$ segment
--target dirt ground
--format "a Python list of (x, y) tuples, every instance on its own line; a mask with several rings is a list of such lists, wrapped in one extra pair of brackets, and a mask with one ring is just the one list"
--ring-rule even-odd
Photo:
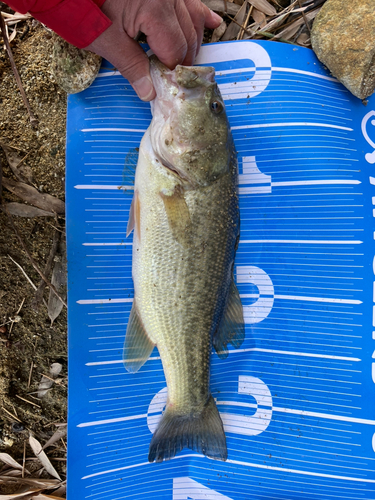
[[(43, 445), (56, 430), (55, 423), (66, 422), (67, 414), (67, 321), (65, 308), (52, 326), (45, 305), (41, 304), (37, 314), (31, 307), (35, 292), (21, 271), (11, 259), (17, 262), (35, 285), (39, 286), (40, 278), (22, 248), (6, 215), (0, 211), (0, 411), (0, 451), (8, 453), (22, 465), (25, 444), (28, 440), (30, 430)], [(39, 121), (37, 128), (33, 129), (19, 91), (5, 50), (0, 47), (0, 140), (18, 149), (21, 157), (28, 155), (24, 163), (31, 168), (39, 191), (46, 192), (64, 201), (66, 94), (56, 85), (50, 72), (51, 52), (50, 34), (38, 23), (29, 19), (19, 27), (24, 36), (17, 36), (12, 45), (12, 51), (32, 109)], [(64, 218), (43, 217), (33, 218), (13, 217), (14, 223), (34, 260), (43, 270), (49, 254), (56, 223), (64, 230)], [(61, 363), (60, 384), (55, 384), (42, 400), (35, 397), (43, 374), (49, 375), (51, 363)], [(60, 440), (56, 448), (49, 448), (48, 455), (61, 477), (65, 477), (65, 450)], [(1, 148), (0, 157), (4, 177), (15, 179), (8, 166)], [(3, 188), (2, 192), (3, 202), (22, 201)], [(32, 466), (33, 454), (27, 443), (25, 456), (31, 458), (28, 467)], [(1, 486), (0, 493), (9, 492)], [(48, 301), (48, 289), (43, 296)], [(18, 320), (12, 324), (11, 318)]]

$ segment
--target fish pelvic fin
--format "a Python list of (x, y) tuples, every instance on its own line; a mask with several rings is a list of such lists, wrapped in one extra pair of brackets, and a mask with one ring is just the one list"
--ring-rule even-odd
[(245, 338), (245, 329), (242, 304), (239, 293), (233, 277), (232, 279), (227, 302), (223, 317), (213, 338), (213, 345), (220, 359), (225, 359), (228, 355), (227, 347), (228, 343), (232, 344), (235, 349), (239, 348), (242, 344)]
[(155, 345), (149, 338), (145, 330), (134, 301), (130, 314), (126, 334), (123, 353), (123, 359), (126, 370), (131, 373), (134, 373), (138, 371), (148, 359)]
[(167, 406), (166, 410), (152, 439), (150, 445), (148, 458), (149, 462), (161, 462), (172, 458), (185, 447), (189, 448), (203, 454), (210, 458), (223, 461), (227, 460), (227, 452), (226, 439), (221, 418), (214, 399), (211, 394), (201, 413), (195, 414), (179, 414), (172, 408)]

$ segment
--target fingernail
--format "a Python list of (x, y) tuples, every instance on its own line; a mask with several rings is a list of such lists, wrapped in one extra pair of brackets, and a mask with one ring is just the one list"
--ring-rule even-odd
[(223, 20), (223, 18), (217, 14), (215, 12), (211, 11), (211, 15), (213, 20), (216, 22), (221, 24)]
[(150, 78), (151, 77), (145, 76), (134, 82), (132, 86), (141, 100), (145, 101), (149, 101), (153, 95), (154, 91), (154, 87)]

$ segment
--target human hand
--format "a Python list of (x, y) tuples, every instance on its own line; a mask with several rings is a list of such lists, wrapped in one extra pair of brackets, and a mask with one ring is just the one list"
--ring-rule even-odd
[(199, 0), (106, 0), (102, 7), (103, 13), (114, 23), (85, 49), (97, 53), (110, 61), (131, 84), (141, 99), (145, 101), (151, 100), (156, 96), (150, 75), (148, 58), (134, 38), (140, 30), (146, 35), (149, 46), (162, 63), (173, 70), (177, 64), (192, 65), (202, 43), (204, 27), (213, 29), (219, 26), (222, 19)]

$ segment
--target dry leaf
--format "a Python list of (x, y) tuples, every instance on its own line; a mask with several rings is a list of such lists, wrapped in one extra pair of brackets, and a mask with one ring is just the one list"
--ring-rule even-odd
[(22, 471), (22, 466), (15, 461), (9, 454), (5, 453), (0, 453), (0, 460), (9, 466), (13, 468), (18, 469)]
[(232, 21), (229, 25), (225, 33), (222, 37), (222, 41), (226, 41), (231, 40), (236, 38), (241, 28), (240, 26), (243, 25), (246, 15), (246, 10), (248, 6), (247, 2), (244, 2), (240, 9), (237, 13), (234, 19), (235, 19), (236, 23)]
[(298, 2), (298, 0), (295, 0), (293, 3), (282, 11), (280, 13), (264, 26), (263, 30), (266, 31), (270, 32), (270, 31), (275, 29), (281, 25), (282, 23), (286, 22), (286, 21), (294, 7)]
[(41, 444), (31, 435), (29, 437), (29, 443), (35, 455), (42, 464), (45, 469), (49, 474), (58, 479), (61, 481), (61, 479), (59, 475), (52, 465), (50, 461), (45, 453), (42, 448)]
[(49, 378), (43, 375), (39, 384), (37, 394), (38, 398), (42, 399), (47, 393), (49, 389), (53, 386), (54, 382), (54, 380), (59, 374), (61, 372), (62, 366), (60, 363), (53, 363), (50, 368)]
[(270, 4), (269, 4), (267, 0), (247, 0), (247, 1), (260, 11), (267, 15), (272, 16), (276, 15), (277, 13), (275, 7)]
[[(11, 43), (14, 39), (17, 33), (17, 27), (15, 26), (12, 33), (9, 38), (9, 43)], [(9, 24), (8, 25), (9, 27)]]
[(310, 45), (311, 41), (310, 40), (310, 36), (308, 33), (304, 32), (300, 34), (296, 41), (296, 43), (302, 46), (306, 46)]
[(262, 29), (266, 24), (266, 17), (264, 13), (255, 8), (254, 8), (252, 12), (252, 16), (255, 22), (259, 24)]
[(64, 481), (58, 489), (53, 492), (54, 496), (58, 498), (60, 499), (58, 500), (65, 500), (61, 498), (66, 496), (66, 481)]
[[(29, 478), (11, 478), (5, 477), (1, 474), (0, 479), (1, 481), (10, 483), (18, 485), (16, 486), (24, 485), (25, 487), (29, 485), (33, 492), (38, 488), (38, 491), (47, 490), (55, 490), (61, 486), (59, 485), (65, 484), (60, 481), (56, 479), (51, 479)], [(42, 468), (36, 473), (43, 473), (44, 469)], [(54, 495), (56, 492), (54, 491)]]
[(34, 180), (33, 173), (30, 167), (29, 167), (23, 163), (23, 159), (28, 155), (25, 155), (22, 159), (17, 153), (15, 148), (7, 145), (4, 141), (0, 140), (0, 144), (6, 156), (9, 166), (16, 177), (19, 181), (23, 182), (27, 182), (34, 185)]
[(64, 500), (60, 497), (54, 496), (42, 494), (39, 494), (39, 495), (32, 498), (32, 500)]
[(297, 32), (301, 26), (304, 22), (303, 18), (301, 18), (292, 23), (292, 24), (274, 36), (274, 39), (283, 38), (287, 40), (288, 40), (294, 36)]
[[(22, 475), (22, 471), (17, 469), (9, 469), (9, 470), (1, 472), (0, 481), (3, 476), (7, 476), (5, 477), (8, 478), (18, 477), (17, 478)], [(5, 480), (6, 483), (6, 478)]]
[(211, 43), (214, 43), (219, 41), (220, 39), (224, 34), (227, 28), (227, 24), (223, 21), (218, 28), (216, 28), (213, 32), (211, 39)]
[[(52, 275), (51, 282), (60, 295), (65, 300), (66, 296), (67, 282), (67, 273), (66, 250), (66, 244), (64, 239), (62, 237), (60, 244), (61, 252), (59, 258), (55, 263)], [(56, 295), (51, 289), (49, 293), (48, 306), (48, 315), (51, 320), (51, 325), (61, 312), (63, 308), (63, 303)]]
[[(295, 21), (289, 26), (287, 27), (279, 33), (274, 37), (275, 39), (280, 38), (290, 39), (297, 32), (301, 25), (305, 23), (303, 16)], [(305, 15), (305, 17), (308, 22), (315, 18), (320, 9), (321, 8), (318, 8), (313, 11), (309, 12)]]
[(62, 201), (48, 194), (43, 193), (43, 194), (38, 191), (33, 187), (21, 182), (16, 182), (10, 179), (3, 177), (2, 180), (3, 185), (10, 191), (25, 201), (44, 210), (49, 211), (55, 212), (58, 214), (65, 214), (65, 203)]
[(236, 4), (228, 2), (226, 2), (226, 6), (224, 0), (202, 0), (203, 3), (209, 8), (214, 11), (222, 13), (227, 13), (232, 16), (236, 15), (236, 13), (240, 10), (240, 6)]
[(16, 216), (34, 218), (32, 217), (50, 216), (54, 216), (53, 212), (48, 212), (39, 208), (19, 203), (15, 202), (10, 203), (6, 204), (6, 208), (9, 213)]
[(40, 490), (35, 490), (24, 493), (16, 494), (4, 495), (0, 495), (0, 500), (29, 500), (40, 499), (40, 496), (37, 494), (43, 490), (38, 489)]
[(67, 427), (65, 423), (65, 426), (60, 426), (49, 440), (44, 444), (43, 449), (43, 450), (52, 445), (58, 441), (66, 436), (67, 432)]

